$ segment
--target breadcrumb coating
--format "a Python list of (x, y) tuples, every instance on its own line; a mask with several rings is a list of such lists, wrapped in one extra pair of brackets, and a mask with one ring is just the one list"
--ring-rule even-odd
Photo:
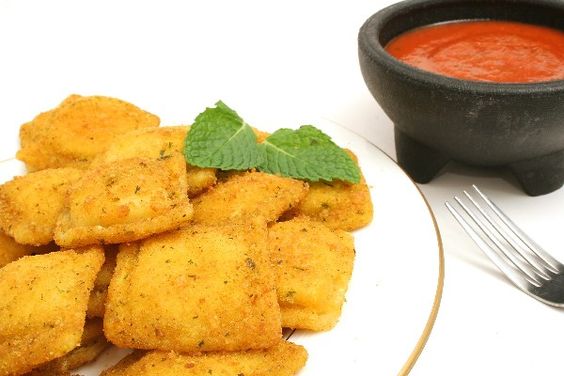
[(203, 351), (231, 351), (264, 348), (274, 345), (281, 337), (280, 313), (277, 302), (273, 274), (266, 252), (266, 226), (258, 224), (243, 226), (211, 226), (195, 225), (120, 247), (117, 261), (117, 266), (109, 288), (104, 319), (104, 330), (110, 341), (119, 346), (129, 348), (171, 350), (188, 353)]
[(164, 160), (134, 158), (108, 163), (86, 171), (81, 179), (72, 186), (69, 195), (67, 207), (58, 218), (55, 233), (55, 242), (61, 246), (72, 247), (104, 243), (111, 244), (133, 241), (147, 237), (153, 234), (175, 229), (189, 221), (192, 215), (192, 206), (186, 194), (186, 184), (185, 163), (181, 156), (176, 155)]
[[(160, 160), (169, 158), (173, 155), (179, 154), (183, 156), (184, 143), (189, 127), (185, 126), (167, 126), (169, 127), (145, 128), (128, 132), (115, 138), (105, 152), (96, 157), (92, 164), (94, 166), (120, 160), (137, 157), (160, 159)], [(189, 197), (194, 197), (215, 184), (217, 180), (216, 175), (216, 169), (210, 168), (201, 168), (187, 164), (186, 166), (187, 186), (187, 192)]]
[(110, 369), (102, 373), (102, 376), (199, 376), (203, 375), (226, 376), (293, 376), (304, 366), (307, 359), (307, 352), (302, 346), (281, 340), (276, 345), (264, 350), (255, 350), (243, 352), (225, 352), (189, 355), (172, 352), (153, 351), (146, 353), (136, 353), (127, 357)]
[(44, 255), (26, 256), (0, 269), (0, 345), (0, 374), (7, 375), (24, 373), (39, 365), (62, 356), (76, 348), (81, 342), (85, 321), (88, 299), (97, 274), (104, 261), (104, 254), (102, 249), (97, 246), (82, 250), (71, 250), (48, 253)]
[[(299, 215), (304, 215), (321, 222), (330, 228), (351, 231), (364, 227), (371, 222), (373, 215), (373, 207), (369, 189), (363, 175), (359, 184), (353, 184), (341, 181), (323, 182), (312, 182), (308, 193), (295, 209), (291, 210), (288, 216)], [(344, 149), (356, 162), (358, 158), (349, 150)]]
[(24, 256), (29, 255), (33, 252), (33, 247), (28, 246), (17, 243), (13, 238), (0, 231), (0, 268)]
[(7, 234), (13, 237), (17, 243), (39, 246), (47, 244), (53, 241), (56, 222), (65, 205), (69, 190), (72, 184), (81, 178), (83, 171), (78, 169), (70, 168), (44, 169), (43, 170), (17, 177), (10, 181), (0, 185), (0, 228)]
[(30, 122), (22, 125), (20, 129), (20, 149), (17, 153), (17, 158), (25, 163), (28, 170), (33, 171), (49, 168), (67, 167), (86, 168), (95, 156), (106, 149), (115, 136), (131, 130), (148, 127), (157, 127), (161, 121), (158, 117), (122, 100), (103, 96), (90, 96), (70, 95), (56, 108), (40, 114)]
[(308, 183), (298, 180), (254, 171), (231, 175), (225, 182), (218, 184), (212, 189), (194, 199), (194, 222), (208, 224), (231, 223), (245, 223), (251, 218), (259, 218), (267, 222), (272, 222), (276, 220), (285, 212), (296, 206), (306, 195), (308, 191)]
[(110, 346), (103, 333), (102, 321), (99, 319), (87, 320), (83, 332), (80, 345), (70, 352), (60, 357), (41, 365), (30, 372), (25, 376), (56, 376), (69, 375), (71, 371), (93, 361), (106, 349)]
[(287, 221), (274, 224), (269, 230), (268, 241), (271, 261), (275, 270), (278, 299), (281, 307), (282, 323), (284, 327), (314, 330), (328, 330), (335, 325), (340, 314), (352, 272), (354, 260), (354, 241), (351, 234), (341, 230), (333, 230), (320, 223), (305, 217), (300, 217)]

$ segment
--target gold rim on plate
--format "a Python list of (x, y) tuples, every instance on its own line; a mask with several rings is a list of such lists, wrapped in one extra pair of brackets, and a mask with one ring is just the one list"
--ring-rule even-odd
[(432, 219), (436, 234), (437, 242), (439, 253), (439, 273), (436, 292), (432, 308), (423, 331), (416, 345), (398, 375), (403, 376), (408, 375), (413, 367), (416, 363), (425, 346), (433, 328), (437, 317), (443, 292), (445, 267), (444, 262), (444, 252), (442, 240), (436, 219), (427, 199), (413, 180), (410, 179), (419, 192), (425, 203)]

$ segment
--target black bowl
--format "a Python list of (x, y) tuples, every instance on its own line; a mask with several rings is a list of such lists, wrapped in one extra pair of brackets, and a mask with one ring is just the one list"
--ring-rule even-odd
[(456, 79), (421, 70), (401, 62), (387, 53), (384, 47), (392, 38), (413, 28), (445, 21), (476, 19), (510, 20), (551, 27), (564, 31), (564, 0), (411, 0), (392, 5), (371, 16), (361, 28), (358, 37), (360, 66), (365, 81), (371, 93), (395, 125), (395, 138), (398, 163), (418, 183), (427, 183), (451, 160), (478, 166), (508, 166), (529, 195), (545, 194), (561, 187), (564, 182), (564, 80), (533, 83), (493, 83)]

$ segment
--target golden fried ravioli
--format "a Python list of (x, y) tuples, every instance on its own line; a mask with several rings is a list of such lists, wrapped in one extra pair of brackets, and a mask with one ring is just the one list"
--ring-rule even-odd
[(108, 287), (110, 283), (116, 264), (116, 260), (118, 249), (118, 245), (108, 245), (104, 247), (105, 249), (105, 261), (100, 270), (96, 278), (93, 289), (92, 289), (88, 304), (87, 317), (91, 318), (104, 316), (105, 308), (105, 303), (107, 296)]
[(102, 373), (102, 376), (200, 376), (208, 375), (219, 376), (294, 376), (304, 366), (307, 359), (307, 352), (302, 346), (281, 340), (277, 344), (270, 348), (263, 350), (254, 350), (242, 352), (218, 353), (211, 353), (196, 355), (185, 355), (172, 352), (154, 351), (146, 353), (135, 353), (125, 358), (112, 368)]
[(0, 268), (24, 256), (30, 255), (41, 254), (57, 251), (60, 249), (53, 242), (43, 246), (37, 246), (23, 245), (18, 243), (11, 237), (0, 231)]
[(20, 244), (43, 245), (53, 241), (55, 225), (58, 217), (64, 207), (69, 187), (82, 176), (82, 171), (74, 168), (59, 168), (57, 169), (47, 169), (18, 177), (0, 186), (0, 228), (7, 234), (11, 236)]
[(217, 184), (214, 188), (194, 199), (194, 221), (198, 223), (210, 224), (225, 223), (244, 223), (251, 218), (259, 218), (267, 222), (271, 222), (277, 220), (281, 214), (297, 205), (308, 192), (308, 184), (302, 181), (259, 172), (248, 172), (232, 175), (224, 182)]
[[(173, 155), (179, 154), (183, 155), (184, 141), (188, 130), (188, 126), (170, 126), (168, 127), (146, 128), (128, 132), (115, 138), (106, 151), (100, 155), (93, 161), (93, 165), (97, 165), (110, 162), (129, 158), (138, 157), (161, 159), (165, 159), (169, 158)], [(200, 168), (195, 166), (187, 165), (186, 168), (187, 174), (188, 196), (192, 197), (202, 192), (216, 183), (216, 170), (212, 168)]]
[(188, 189), (187, 193), (190, 198), (192, 198), (204, 192), (211, 187), (217, 183), (216, 169), (212, 168), (202, 168), (188, 164), (186, 165), (187, 181)]
[[(341, 181), (323, 182), (314, 182), (310, 183), (310, 189), (306, 196), (292, 212), (295, 215), (305, 215), (323, 223), (330, 228), (351, 231), (358, 229), (365, 226), (372, 221), (373, 209), (370, 192), (363, 176), (358, 184), (353, 184)], [(356, 157), (350, 150), (344, 150), (356, 161)]]
[(345, 295), (352, 272), (354, 257), (354, 247), (352, 235), (342, 230), (332, 230), (322, 224), (305, 217), (298, 217), (288, 221), (274, 224), (269, 230), (268, 242), (271, 254), (271, 261), (275, 268), (277, 281), (277, 292), (282, 314), (282, 323), (284, 327), (317, 330), (327, 330), (335, 325), (340, 314)]
[(23, 245), (18, 243), (11, 237), (0, 231), (0, 268), (24, 256), (29, 255), (33, 252), (33, 247)]
[(157, 127), (160, 122), (158, 117), (142, 110), (131, 104), (118, 99), (101, 96), (86, 96), (72, 95), (67, 98), (55, 109), (42, 113), (30, 122), (23, 125), (20, 129), (20, 143), (21, 147), (16, 156), (25, 163), (29, 171), (60, 167), (74, 167), (83, 168), (88, 166), (94, 156), (106, 149), (115, 136), (131, 130), (149, 127)]
[(71, 250), (55, 252), (43, 255), (27, 256), (11, 263), (0, 269), (0, 375), (22, 374), (39, 365), (64, 355), (80, 345), (84, 327), (88, 299), (97, 274), (104, 261), (104, 254), (102, 249), (97, 246), (79, 251)]
[(275, 345), (281, 337), (280, 310), (278, 306), (271, 265), (266, 258), (266, 225), (212, 227), (196, 225), (152, 237), (139, 242), (121, 246), (117, 259), (117, 266), (109, 288), (104, 319), (104, 331), (108, 339), (117, 346), (130, 348), (170, 350), (188, 353), (202, 351), (232, 351), (265, 348)]
[(94, 165), (104, 164), (109, 162), (138, 157), (160, 159), (165, 159), (169, 158), (174, 154), (182, 152), (185, 138), (188, 130), (188, 126), (171, 126), (167, 127), (145, 128), (128, 132), (118, 136), (111, 142), (105, 152), (96, 157), (93, 162)]
[(152, 234), (174, 229), (187, 222), (192, 216), (192, 207), (186, 194), (186, 185), (185, 162), (181, 156), (177, 155), (163, 160), (132, 158), (98, 166), (85, 172), (82, 178), (73, 185), (70, 191), (67, 208), (59, 216), (55, 232), (55, 240), (60, 246), (73, 247), (99, 243), (118, 243), (132, 241), (146, 237)]
[(60, 376), (68, 374), (72, 370), (80, 367), (96, 359), (104, 350), (110, 346), (103, 334), (103, 327), (101, 319), (87, 320), (84, 329), (79, 347), (77, 347), (70, 352), (60, 357), (39, 366), (25, 376)]

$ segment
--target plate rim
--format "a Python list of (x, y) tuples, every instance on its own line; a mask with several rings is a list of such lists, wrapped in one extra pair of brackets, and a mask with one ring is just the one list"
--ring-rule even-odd
[(408, 375), (416, 363), (419, 357), (423, 351), (430, 336), (438, 315), (444, 287), (445, 266), (443, 242), (435, 215), (427, 199), (419, 187), (392, 158), (380, 149), (384, 154), (394, 162), (409, 179), (409, 180), (416, 188), (424, 202), (431, 217), (435, 231), (439, 255), (439, 270), (436, 290), (433, 305), (429, 314), (424, 328), (415, 346), (398, 374), (398, 375), (403, 376)]

